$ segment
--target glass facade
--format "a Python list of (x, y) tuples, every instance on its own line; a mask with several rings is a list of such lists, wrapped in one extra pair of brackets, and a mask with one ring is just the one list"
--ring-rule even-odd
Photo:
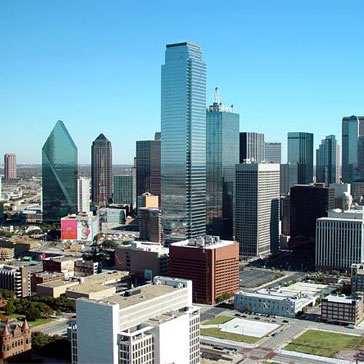
[(235, 164), (239, 164), (239, 114), (233, 112), (233, 109), (225, 107), (220, 103), (215, 102), (213, 105), (209, 106), (206, 116), (206, 154), (207, 176), (207, 194), (206, 198), (207, 208), (206, 220), (207, 226), (207, 234), (220, 236), (225, 239), (232, 239), (233, 233), (233, 187)]
[(133, 204), (133, 176), (131, 175), (115, 175), (114, 178), (114, 194), (113, 199), (114, 203), (121, 204)]
[(165, 63), (162, 67), (161, 89), (161, 204), (164, 230), (167, 243), (197, 236), (204, 236), (206, 232), (206, 66), (202, 58), (200, 47), (189, 43), (167, 44), (165, 55)]
[(288, 135), (288, 151), (287, 160), (288, 164), (297, 165), (297, 184), (308, 184), (313, 182), (313, 143), (314, 137), (312, 133), (298, 132), (289, 132)]
[(334, 135), (330, 135), (323, 139), (316, 152), (316, 182), (324, 183), (328, 186), (330, 183), (334, 183), (338, 182), (337, 179), (337, 143), (336, 139)]
[(265, 158), (265, 149), (264, 134), (252, 132), (240, 132), (240, 163), (250, 162), (251, 163), (260, 163), (264, 162)]
[(58, 121), (49, 136), (42, 149), (42, 194), (43, 216), (43, 221), (48, 222), (60, 222), (60, 219), (70, 213), (77, 213), (77, 189), (78, 163), (77, 148), (62, 121)]
[(281, 164), (281, 143), (279, 142), (266, 142), (265, 145), (265, 162), (268, 163), (276, 163)]

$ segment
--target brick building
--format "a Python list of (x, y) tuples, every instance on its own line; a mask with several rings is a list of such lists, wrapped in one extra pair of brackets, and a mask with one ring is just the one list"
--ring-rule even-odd
[(59, 272), (49, 272), (46, 271), (42, 272), (35, 272), (31, 277), (31, 293), (36, 292), (36, 288), (38, 284), (42, 284), (44, 283), (62, 280), (64, 278), (64, 274)]
[(169, 248), (169, 268), (171, 277), (188, 279), (193, 281), (193, 301), (197, 303), (208, 304), (214, 304), (219, 296), (225, 293), (236, 293), (239, 288), (239, 244), (232, 241), (220, 241), (219, 237), (211, 236), (207, 236), (186, 240), (171, 244)]

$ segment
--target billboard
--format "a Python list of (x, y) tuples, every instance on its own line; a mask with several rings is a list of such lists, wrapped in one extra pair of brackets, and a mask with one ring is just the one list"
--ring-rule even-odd
[(75, 220), (61, 220), (61, 239), (64, 240), (77, 240), (78, 230), (77, 225), (77, 221)]
[(92, 223), (91, 219), (83, 219), (77, 221), (77, 234), (78, 238), (77, 240), (86, 242), (86, 241), (90, 242), (93, 240), (92, 229)]

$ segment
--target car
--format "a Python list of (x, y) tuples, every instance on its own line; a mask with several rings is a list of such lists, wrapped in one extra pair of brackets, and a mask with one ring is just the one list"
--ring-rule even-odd
[(260, 320), (260, 317), (256, 317), (253, 319), (257, 320)]
[(284, 323), (288, 323), (290, 321), (286, 320), (281, 321)]

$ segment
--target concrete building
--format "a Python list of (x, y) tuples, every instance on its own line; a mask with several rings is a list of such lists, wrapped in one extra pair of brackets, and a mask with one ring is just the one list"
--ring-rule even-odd
[(4, 155), (4, 173), (5, 179), (6, 181), (10, 180), (17, 179), (17, 169), (16, 158), (16, 154), (10, 153), (8, 153)]
[(333, 270), (350, 271), (352, 264), (356, 264), (364, 262), (364, 242), (363, 238), (364, 220), (364, 209), (358, 209), (356, 210), (333, 210), (328, 212), (328, 217), (318, 218), (316, 224), (315, 262), (316, 270)]
[(351, 324), (356, 325), (363, 320), (363, 308), (364, 310), (363, 297), (361, 296), (343, 296), (330, 295), (321, 300), (321, 320), (328, 323), (341, 324)]
[(163, 234), (161, 212), (159, 209), (153, 208), (139, 208), (139, 224), (140, 240), (153, 242), (162, 243), (163, 239)]
[(90, 191), (91, 185), (90, 187), (91, 180), (88, 178), (84, 177), (80, 177), (79, 179), (78, 177), (78, 190), (77, 194), (78, 202), (78, 212), (81, 213), (89, 213), (90, 211)]
[(356, 292), (360, 292), (364, 293), (364, 264), (352, 264), (351, 269), (351, 281), (352, 293), (355, 294)]
[(74, 263), (74, 272), (75, 276), (80, 277), (88, 276), (97, 274), (101, 273), (101, 262), (96, 262), (89, 260), (76, 260)]
[(64, 257), (60, 256), (62, 257), (56, 257), (48, 258), (43, 260), (43, 271), (54, 272), (64, 273), (64, 278), (68, 278), (74, 276), (74, 265), (75, 261), (81, 259), (79, 258)]
[(92, 243), (94, 238), (99, 232), (99, 216), (94, 216), (91, 212), (87, 213), (74, 214), (66, 216), (61, 219), (61, 240), (64, 242), (68, 241), (75, 243)]
[(50, 282), (59, 281), (63, 280), (64, 276), (62, 273), (56, 272), (50, 272), (44, 271), (42, 272), (36, 272), (32, 274), (31, 279), (31, 293), (36, 292), (38, 283), (39, 284), (41, 284)]
[(159, 208), (159, 197), (158, 195), (154, 195), (149, 192), (146, 192), (138, 196), (139, 201), (138, 203), (138, 207), (155, 208)]
[[(352, 201), (351, 192), (351, 185), (346, 183), (332, 183), (329, 187), (334, 189), (335, 199), (335, 208), (346, 210), (351, 208)], [(351, 201), (350, 199), (351, 196)]]
[(253, 163), (263, 163), (265, 159), (265, 149), (264, 134), (252, 132), (240, 132), (240, 142), (239, 147), (240, 151), (239, 154), (239, 159), (240, 163), (244, 163), (248, 162)]
[(123, 245), (118, 247), (115, 252), (115, 265), (118, 270), (129, 271), (131, 273), (143, 278), (150, 280), (157, 275), (169, 276), (169, 249), (157, 243), (137, 241), (131, 243), (128, 245)]
[(215, 304), (217, 299), (226, 292), (232, 294), (237, 292), (239, 288), (239, 245), (232, 241), (221, 240), (217, 237), (213, 236), (207, 236), (204, 238), (202, 237), (183, 241), (171, 244), (169, 251), (169, 268), (171, 277), (187, 279), (193, 281), (193, 301), (197, 303), (208, 304)]
[(281, 143), (279, 142), (265, 142), (265, 163), (276, 163), (281, 164)]
[(61, 280), (55, 280), (57, 281), (52, 281), (37, 285), (36, 288), (37, 295), (43, 297), (50, 297), (57, 298), (65, 294), (67, 289), (78, 285), (80, 281), (76, 280), (71, 280), (67, 281)]
[(12, 260), (14, 258), (15, 254), (15, 249), (13, 248), (8, 248), (0, 247), (0, 261), (5, 261)]
[(280, 168), (278, 164), (240, 164), (236, 165), (235, 192), (235, 200), (234, 235), (240, 246), (240, 255), (251, 256), (263, 256), (278, 251), (279, 245), (279, 204), (280, 192), (279, 179)]
[(0, 264), (0, 288), (9, 290), (14, 292), (17, 298), (27, 297), (31, 295), (31, 274), (28, 269), (24, 266), (15, 266)]
[(163, 364), (167, 363), (182, 364), (200, 364), (200, 319), (199, 308), (192, 306), (192, 285), (190, 281), (157, 276), (153, 279), (153, 283), (127, 291), (123, 295), (118, 294), (99, 300), (80, 299), (76, 301), (77, 323), (71, 325), (72, 364)]

